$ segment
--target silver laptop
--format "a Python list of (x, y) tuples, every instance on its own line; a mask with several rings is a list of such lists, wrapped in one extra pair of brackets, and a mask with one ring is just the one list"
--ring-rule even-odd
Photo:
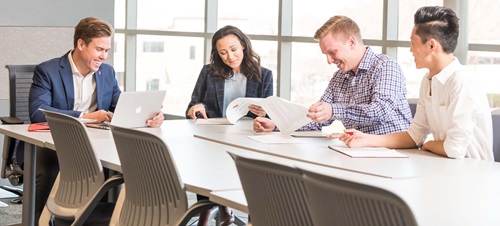
[[(130, 128), (143, 127), (147, 127), (146, 121), (156, 116), (161, 109), (166, 92), (164, 89), (159, 91), (146, 91), (124, 92), (121, 93), (110, 124), (117, 126)], [(97, 124), (87, 123), (88, 128), (89, 127), (104, 129), (109, 129), (108, 123), (99, 123)]]

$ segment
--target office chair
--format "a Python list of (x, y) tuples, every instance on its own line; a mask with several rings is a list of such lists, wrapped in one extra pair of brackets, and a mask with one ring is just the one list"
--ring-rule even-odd
[(186, 225), (191, 218), (206, 210), (210, 209), (217, 205), (207, 200), (201, 200), (192, 205), (188, 208), (187, 195), (182, 181), (180, 177), (167, 145), (162, 139), (150, 133), (116, 126), (110, 126), (120, 160), (125, 183), (119, 198), (117, 208), (113, 214), (113, 217), (110, 225)]
[(121, 175), (114, 175), (106, 180), (100, 160), (95, 152), (86, 127), (81, 121), (71, 116), (55, 112), (47, 111), (43, 111), (49, 124), (51, 133), (55, 146), (60, 168), (59, 174), (54, 184), (40, 219), (40, 225), (45, 225), (49, 223), (52, 215), (56, 225), (63, 224), (80, 225), (87, 224), (92, 225), (105, 224), (109, 224), (115, 203), (100, 202), (105, 193), (112, 188), (117, 186), (124, 182)]
[(500, 162), (500, 109), (497, 109), (491, 112), (492, 116), (493, 136), (493, 146), (494, 158), (495, 162)]
[[(5, 65), (9, 72), (9, 93), (10, 111), (8, 117), (0, 117), (3, 124), (17, 124), (30, 123), (28, 104), (29, 93), (35, 65)], [(4, 145), (2, 155), (1, 177), (9, 180), (10, 183), (15, 186), (22, 185), (23, 181), (23, 172), (15, 157), (13, 159), (15, 151), (24, 149), (24, 143), (12, 138), (6, 137), (4, 139)], [(22, 196), (22, 192), (17, 192), (18, 195)], [(17, 159), (23, 158), (23, 156), (17, 156)], [(18, 199), (14, 202), (21, 201), (23, 199)]]
[(257, 226), (265, 226), (269, 225), (278, 226), (291, 226), (295, 225), (299, 226), (310, 225), (314, 225), (309, 210), (307, 199), (308, 195), (305, 188), (300, 170), (292, 167), (261, 160), (247, 158), (230, 153), (235, 162), (243, 189), (247, 202), (252, 225)]
[(303, 177), (306, 189), (309, 196), (309, 206), (313, 221), (315, 226), (340, 225), (354, 225), (358, 226), (371, 225), (398, 226), (409, 226), (418, 225), (410, 208), (400, 197), (393, 193), (384, 189), (368, 185), (332, 177), (304, 170)]
[(410, 98), (406, 100), (408, 100), (408, 101), (412, 116), (413, 119), (415, 116), (417, 106), (419, 98)]

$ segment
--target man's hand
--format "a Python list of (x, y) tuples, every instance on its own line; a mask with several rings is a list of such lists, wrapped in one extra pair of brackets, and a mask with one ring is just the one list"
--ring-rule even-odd
[(332, 117), (332, 108), (331, 104), (323, 102), (319, 102), (314, 104), (309, 108), (309, 114), (308, 112), (307, 117), (312, 119), (314, 121), (319, 123), (324, 122), (328, 120)]
[(192, 119), (196, 119), (198, 114), (200, 114), (202, 115), (204, 119), (205, 119), (209, 118), (207, 117), (205, 108), (203, 104), (195, 104), (197, 105), (193, 105), (189, 110), (187, 115)]
[(273, 132), (276, 127), (274, 123), (269, 119), (264, 117), (258, 117), (254, 119), (253, 128), (255, 132)]
[(146, 122), (149, 127), (160, 127), (162, 124), (164, 120), (164, 116), (163, 112), (160, 111), (158, 114), (151, 119), (147, 120), (147, 122)]
[(99, 110), (91, 113), (84, 113), (82, 117), (83, 118), (96, 120), (94, 121), (98, 122), (102, 122), (104, 121), (109, 122), (112, 120), (113, 114), (114, 113), (107, 111), (103, 110)]

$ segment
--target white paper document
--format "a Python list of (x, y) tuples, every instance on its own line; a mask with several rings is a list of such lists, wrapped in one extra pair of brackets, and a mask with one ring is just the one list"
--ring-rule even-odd
[(248, 113), (248, 107), (252, 104), (262, 107), (275, 124), (283, 134), (289, 134), (310, 122), (311, 122), (311, 119), (307, 118), (308, 108), (291, 102), (282, 98), (274, 96), (270, 96), (266, 98), (238, 98), (230, 103), (226, 110), (226, 115), (229, 122), (233, 124)]
[(341, 120), (335, 120), (328, 126), (323, 126), (321, 130), (322, 133), (340, 137), (341, 136), (344, 134), (344, 130), (346, 129)]
[(383, 148), (347, 148), (330, 145), (329, 148), (354, 158), (405, 158), (409, 157), (405, 155), (400, 153), (393, 149)]
[(289, 135), (285, 135), (280, 133), (272, 133), (268, 134), (256, 135), (250, 136), (246, 136), (249, 138), (262, 143), (269, 144), (280, 144), (284, 143), (288, 144), (293, 143), (304, 143), (306, 142), (302, 139), (297, 139)]

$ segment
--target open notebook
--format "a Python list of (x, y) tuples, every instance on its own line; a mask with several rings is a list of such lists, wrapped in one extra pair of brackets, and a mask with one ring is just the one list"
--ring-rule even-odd
[(166, 93), (165, 89), (160, 91), (147, 91), (125, 92), (121, 93), (112, 119), (110, 123), (102, 122), (104, 123), (87, 123), (86, 125), (89, 127), (103, 129), (109, 129), (109, 124), (128, 128), (145, 127), (147, 126), (146, 121), (157, 115), (161, 108)]

